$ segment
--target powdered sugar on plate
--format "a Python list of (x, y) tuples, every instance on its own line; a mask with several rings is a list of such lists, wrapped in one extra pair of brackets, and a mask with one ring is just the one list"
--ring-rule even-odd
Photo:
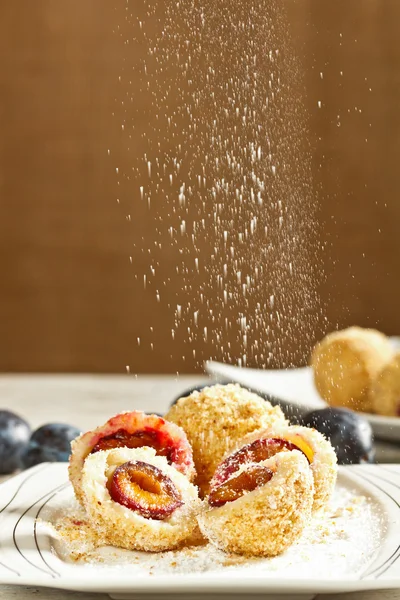
[(203, 572), (239, 570), (248, 576), (253, 572), (272, 578), (327, 578), (331, 579), (352, 574), (362, 574), (378, 550), (385, 532), (385, 522), (384, 513), (379, 503), (375, 498), (363, 495), (363, 490), (349, 485), (345, 477), (340, 477), (328, 511), (324, 515), (315, 518), (299, 540), (281, 556), (270, 558), (249, 558), (222, 552), (199, 537), (192, 539), (188, 545), (178, 550), (155, 554), (129, 551), (103, 546), (89, 526), (82, 510), (77, 507), (70, 489), (59, 495), (53, 504), (49, 505), (45, 517), (50, 527), (54, 551), (60, 559), (85, 569), (100, 568), (116, 570), (129, 566), (131, 576), (149, 574), (190, 574)]

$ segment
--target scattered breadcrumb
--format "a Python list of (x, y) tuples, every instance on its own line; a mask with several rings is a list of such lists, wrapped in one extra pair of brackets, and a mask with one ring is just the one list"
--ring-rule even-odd
[(198, 532), (183, 548), (157, 554), (126, 550), (104, 546), (96, 533), (91, 530), (82, 511), (72, 497), (71, 489), (60, 495), (58, 500), (59, 506), (53, 504), (45, 514), (46, 526), (50, 527), (53, 540), (53, 551), (64, 561), (77, 563), (90, 570), (100, 564), (105, 569), (124, 569), (128, 565), (133, 575), (150, 574), (154, 575), (171, 573), (176, 574), (238, 570), (249, 575), (253, 572), (263, 571), (265, 576), (276, 577), (281, 575), (286, 577), (307, 578), (314, 576), (316, 567), (320, 577), (332, 578), (346, 574), (362, 572), (380, 545), (385, 525), (383, 515), (378, 505), (371, 500), (360, 495), (358, 490), (352, 491), (338, 483), (329, 508), (325, 514), (316, 516), (298, 541), (281, 555), (273, 558), (247, 558), (219, 550), (200, 537)]

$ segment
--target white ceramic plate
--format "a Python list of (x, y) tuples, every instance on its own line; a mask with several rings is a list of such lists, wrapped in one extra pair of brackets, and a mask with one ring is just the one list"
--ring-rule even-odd
[[(335, 567), (328, 575), (325, 546), (329, 548), (329, 537), (324, 539), (324, 527), (318, 529), (321, 538), (311, 550), (300, 543), (292, 551), (292, 558), (282, 563), (270, 563), (271, 569), (263, 563), (242, 563), (201, 571), (196, 567), (184, 574), (156, 568), (159, 555), (152, 555), (154, 566), (150, 573), (140, 569), (140, 557), (128, 567), (126, 563), (127, 551), (119, 551), (125, 555), (125, 564), (108, 563), (83, 564), (66, 562), (56, 550), (50, 527), (46, 522), (62, 511), (67, 514), (73, 495), (68, 479), (66, 463), (41, 464), (18, 475), (0, 486), (0, 584), (7, 584), (43, 586), (73, 590), (108, 593), (114, 598), (133, 598), (140, 594), (164, 594), (171, 597), (178, 593), (203, 594), (247, 594), (280, 595), (287, 598), (309, 598), (318, 593), (351, 591), (400, 587), (400, 544), (398, 535), (400, 516), (400, 466), (353, 466), (340, 468), (337, 496), (341, 498), (347, 495), (355, 499), (352, 505), (354, 509), (361, 496), (362, 509), (355, 513), (351, 508), (344, 508), (325, 522), (330, 524), (332, 519), (338, 519), (334, 542), (339, 549), (338, 556), (333, 557), (341, 567)], [(355, 520), (363, 518), (367, 528), (362, 533)], [(371, 540), (364, 538), (369, 526)], [(276, 564), (286, 565), (282, 574)], [(148, 555), (137, 553), (142, 555), (142, 561), (148, 560)]]
[[(267, 370), (244, 368), (208, 360), (205, 365), (207, 372), (211, 375), (223, 381), (233, 381), (257, 391), (274, 397), (299, 409), (302, 413), (327, 406), (326, 402), (319, 396), (313, 382), (312, 369), (308, 367), (295, 369), (277, 370)], [(376, 437), (385, 440), (400, 442), (400, 417), (387, 417), (365, 413), (360, 413), (369, 421)]]

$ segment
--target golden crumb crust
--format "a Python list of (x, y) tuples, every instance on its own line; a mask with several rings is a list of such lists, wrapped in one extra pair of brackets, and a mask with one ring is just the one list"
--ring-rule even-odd
[(217, 466), (225, 454), (236, 447), (237, 443), (247, 434), (256, 430), (270, 427), (277, 424), (283, 425), (287, 422), (281, 410), (278, 406), (273, 407), (269, 402), (236, 384), (219, 385), (217, 384), (194, 392), (188, 396), (180, 399), (170, 409), (165, 418), (177, 424), (184, 430), (193, 449), (193, 457), (197, 474), (197, 483), (204, 494), (208, 492), (209, 483)]
[(311, 358), (311, 365), (313, 369), (315, 385), (321, 397), (331, 406), (342, 406), (358, 411), (371, 412), (372, 408), (371, 386), (378, 373), (390, 360), (393, 354), (393, 350), (389, 340), (385, 335), (375, 330), (352, 327), (347, 329), (328, 334), (314, 349)]
[(291, 426), (282, 428), (273, 428), (255, 434), (251, 434), (243, 440), (243, 444), (247, 444), (259, 439), (273, 438), (286, 440), (298, 446), (300, 450), (305, 449), (305, 454), (307, 451), (307, 445), (311, 450), (308, 457), (314, 481), (314, 488), (313, 511), (314, 513), (326, 508), (333, 493), (336, 484), (337, 476), (337, 458), (334, 449), (329, 441), (319, 432), (315, 429), (301, 426)]
[(313, 499), (313, 478), (307, 460), (301, 452), (283, 452), (261, 463), (275, 472), (271, 480), (260, 488), (246, 494), (234, 501), (217, 508), (209, 507), (197, 517), (201, 531), (206, 538), (219, 549), (248, 556), (274, 556), (281, 553), (298, 540), (306, 525), (310, 522)]
[(74, 489), (77, 500), (82, 504), (83, 498), (81, 483), (83, 464), (101, 438), (112, 435), (121, 430), (130, 434), (140, 432), (155, 431), (167, 436), (175, 448), (175, 461), (173, 465), (176, 469), (186, 475), (191, 481), (195, 475), (192, 451), (184, 431), (174, 423), (169, 423), (162, 417), (152, 414), (147, 414), (142, 411), (133, 411), (131, 412), (124, 412), (112, 417), (104, 424), (77, 437), (71, 444), (71, 453), (69, 463), (69, 477)]
[[(153, 448), (143, 447), (134, 449), (120, 448), (98, 452), (87, 457), (82, 472), (82, 482), (83, 504), (91, 524), (102, 543), (131, 550), (140, 550), (150, 552), (158, 552), (173, 549), (189, 538), (195, 531), (197, 527), (196, 517), (202, 508), (202, 502), (198, 496), (198, 490), (187, 478), (168, 463), (165, 457), (157, 456)], [(113, 500), (108, 489), (108, 483), (117, 467), (129, 461), (140, 461), (155, 466), (171, 479), (184, 503), (167, 518), (162, 520), (147, 518)]]
[(400, 352), (396, 352), (392, 358), (381, 370), (378, 374), (372, 385), (371, 392), (373, 411), (379, 415), (390, 416), (400, 416)]

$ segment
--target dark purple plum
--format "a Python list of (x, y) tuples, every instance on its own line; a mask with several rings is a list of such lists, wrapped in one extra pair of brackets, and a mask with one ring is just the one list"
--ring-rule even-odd
[(69, 458), (71, 441), (75, 439), (80, 434), (80, 430), (73, 426), (61, 423), (50, 423), (40, 427), (32, 433), (30, 440), (23, 453), (22, 458), (23, 467), (27, 468), (43, 462), (67, 462)]
[(33, 442), (29, 442), (24, 451), (22, 456), (22, 460), (24, 468), (28, 468), (44, 462), (68, 462), (70, 452), (61, 452), (53, 448), (43, 446), (39, 446)]
[(0, 474), (9, 474), (21, 467), (21, 457), (26, 447), (30, 437), (31, 429), (28, 423), (22, 418), (10, 411), (6, 410), (0, 410)]
[(70, 443), (82, 432), (74, 426), (62, 423), (50, 423), (40, 427), (33, 432), (31, 436), (31, 441), (34, 442), (40, 446), (44, 446), (56, 449), (61, 452), (70, 452)]
[(303, 424), (316, 429), (325, 435), (330, 441), (336, 452), (339, 464), (354, 464), (371, 463), (375, 461), (375, 452), (372, 429), (368, 421), (364, 417), (353, 411), (343, 408), (336, 408), (330, 407), (307, 413), (303, 418)]

